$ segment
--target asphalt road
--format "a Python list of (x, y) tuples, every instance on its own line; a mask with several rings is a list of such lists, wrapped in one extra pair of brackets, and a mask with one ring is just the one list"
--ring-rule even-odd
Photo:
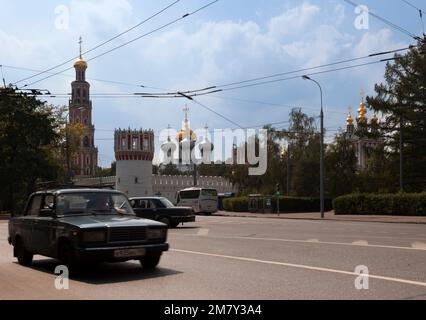
[[(214, 217), (201, 216), (196, 223), (170, 230), (169, 235), (170, 251), (164, 254), (158, 269), (153, 271), (144, 271), (137, 262), (114, 264), (102, 264), (88, 274), (70, 281), (68, 290), (57, 290), (54, 285), (56, 277), (54, 270), (59, 262), (36, 255), (33, 267), (21, 267), (12, 256), (12, 249), (7, 242), (7, 221), (0, 221), (0, 299), (215, 299), (418, 299), (426, 300), (426, 225), (373, 223), (325, 221), (285, 220), (260, 218)], [(355, 273), (357, 266), (367, 266), (369, 274), (367, 278)], [(368, 280), (368, 290), (357, 290), (355, 283), (366, 284)]]

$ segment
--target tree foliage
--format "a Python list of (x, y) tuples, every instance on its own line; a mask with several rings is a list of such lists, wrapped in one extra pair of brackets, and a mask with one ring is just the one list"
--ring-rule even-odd
[(383, 114), (384, 118), (380, 131), (386, 138), (386, 154), (384, 160), (387, 166), (388, 174), (393, 177), (391, 184), (394, 188), (398, 185), (399, 173), (394, 171), (399, 166), (400, 142), (400, 133), (402, 128), (404, 139), (403, 151), (404, 161), (405, 191), (413, 192), (426, 190), (426, 134), (425, 130), (426, 122), (426, 44), (424, 39), (404, 55), (395, 55), (395, 62), (387, 64), (384, 78), (385, 82), (375, 86), (376, 96), (367, 98), (367, 102), (372, 109)]
[(0, 209), (12, 211), (22, 207), (28, 193), (32, 192), (37, 182), (58, 179), (61, 168), (59, 146), (61, 142), (60, 126), (54, 113), (55, 108), (24, 94), (18, 93), (11, 89), (0, 89), (0, 179), (1, 183), (0, 196)]

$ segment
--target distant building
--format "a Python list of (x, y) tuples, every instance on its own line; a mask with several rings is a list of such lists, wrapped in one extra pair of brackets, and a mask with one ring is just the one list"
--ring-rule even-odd
[(356, 120), (356, 125), (351, 113), (350, 111), (347, 120), (347, 128), (346, 133), (352, 142), (355, 149), (358, 170), (362, 171), (368, 169), (368, 161), (371, 151), (381, 144), (382, 139), (378, 138), (377, 136), (379, 125), (379, 119), (375, 113), (369, 123), (367, 115), (367, 109), (363, 97), (362, 97)]
[(69, 103), (69, 123), (74, 124), (82, 124), (84, 128), (79, 144), (78, 149), (73, 156), (73, 167), (76, 168), (70, 175), (77, 178), (94, 176), (98, 167), (98, 150), (95, 146), (94, 142), (95, 128), (92, 122), (92, 103), (90, 99), (90, 85), (86, 80), (86, 72), (88, 65), (82, 58), (81, 41), (80, 37), (80, 57), (75, 61), (74, 66), (76, 73), (76, 79), (72, 83), (72, 94)]
[(152, 179), (152, 161), (154, 157), (154, 132), (151, 130), (122, 130), (120, 129), (115, 131), (114, 147), (116, 160), (116, 189), (125, 193), (130, 197), (139, 196), (149, 196), (153, 194)]

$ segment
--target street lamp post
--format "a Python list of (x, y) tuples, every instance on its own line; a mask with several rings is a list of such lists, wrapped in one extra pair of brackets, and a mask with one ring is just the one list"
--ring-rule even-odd
[(313, 82), (317, 84), (320, 90), (321, 96), (321, 111), (320, 115), (321, 123), (321, 127), (320, 148), (320, 199), (321, 217), (323, 220), (324, 216), (324, 123), (323, 102), (323, 91), (321, 85), (315, 80), (306, 75), (302, 77), (304, 80), (308, 80)]

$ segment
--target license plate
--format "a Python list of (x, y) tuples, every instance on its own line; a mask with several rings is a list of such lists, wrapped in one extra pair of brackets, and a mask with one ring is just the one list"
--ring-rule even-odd
[(146, 253), (146, 249), (142, 248), (140, 249), (125, 249), (115, 250), (114, 253), (114, 257), (117, 258), (136, 257), (140, 256), (144, 256)]

